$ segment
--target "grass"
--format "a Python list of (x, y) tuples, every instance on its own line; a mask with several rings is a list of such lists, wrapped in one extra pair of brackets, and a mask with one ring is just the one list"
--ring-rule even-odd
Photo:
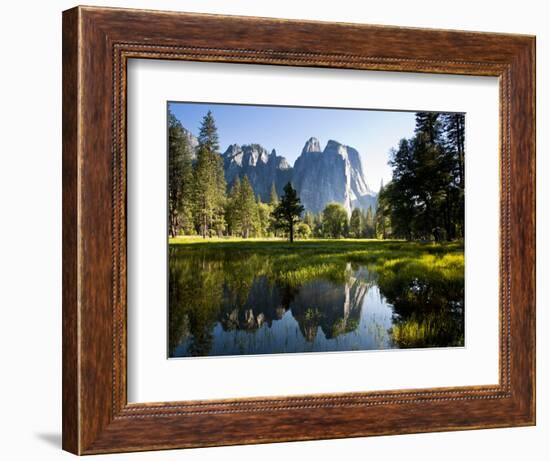
[[(175, 304), (194, 310), (188, 327), (192, 330), (199, 329), (198, 325), (212, 325), (225, 295), (230, 306), (244, 305), (255, 280), (263, 276), (271, 286), (285, 287), (290, 296), (308, 282), (326, 280), (339, 284), (349, 281), (359, 267), (366, 268), (369, 277), (378, 285), (381, 294), (393, 307), (395, 318), (390, 334), (393, 342), (400, 347), (419, 347), (463, 345), (464, 267), (464, 250), (462, 242), (437, 243), (410, 242), (398, 240), (340, 239), (320, 239), (300, 240), (293, 243), (280, 239), (254, 239), (180, 237), (169, 240), (169, 259), (171, 278), (171, 298), (182, 300)], [(182, 325), (180, 315), (190, 315), (179, 311), (171, 301), (171, 324)], [(313, 305), (311, 312), (306, 312), (304, 320), (306, 326), (314, 320), (316, 315)], [(178, 325), (178, 333), (170, 336), (176, 338), (182, 334)], [(204, 343), (207, 348), (208, 337), (204, 336)]]
[[(287, 254), (290, 260), (298, 255), (309, 257), (316, 256), (320, 258), (317, 262), (321, 262), (323, 256), (332, 258), (341, 256), (352, 261), (363, 262), (371, 262), (383, 258), (387, 259), (388, 264), (400, 264), (400, 258), (412, 255), (418, 256), (439, 257), (449, 255), (460, 257), (463, 253), (463, 242), (435, 243), (411, 242), (399, 240), (351, 239), (313, 239), (296, 241), (292, 244), (285, 240), (279, 239), (259, 239), (217, 238), (203, 239), (199, 237), (176, 237), (169, 240), (170, 247), (181, 251), (220, 251), (233, 250), (263, 254)], [(426, 265), (434, 263), (435, 259), (423, 261)], [(453, 265), (451, 259), (444, 262)], [(454, 263), (461, 263), (458, 259)]]
[(393, 341), (398, 344), (400, 348), (410, 348), (435, 347), (444, 344), (448, 347), (459, 346), (463, 346), (463, 341), (464, 337), (462, 328), (457, 328), (456, 321), (450, 315), (429, 313), (421, 318), (414, 313), (411, 317), (392, 326), (391, 333)]
[(179, 237), (169, 240), (171, 251), (178, 256), (204, 254), (210, 259), (231, 260), (232, 256), (240, 261), (254, 255), (270, 259), (269, 275), (275, 275), (277, 279), (293, 284), (298, 285), (317, 278), (340, 281), (345, 277), (345, 268), (347, 263), (370, 266), (371, 269), (383, 275), (389, 285), (402, 285), (404, 279), (411, 280), (429, 278), (431, 282), (438, 281), (446, 285), (462, 285), (464, 276), (463, 242), (435, 243), (410, 242), (398, 240), (348, 239), (314, 239), (297, 241), (291, 244), (285, 240), (267, 239), (227, 239), (221, 238), (203, 239), (199, 237)]

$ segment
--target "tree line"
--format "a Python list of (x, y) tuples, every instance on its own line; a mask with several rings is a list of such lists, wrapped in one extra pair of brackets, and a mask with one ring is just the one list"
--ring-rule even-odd
[(464, 237), (464, 114), (416, 113), (416, 124), (414, 137), (400, 141), (397, 149), (391, 151), (392, 180), (380, 190), (376, 209), (353, 209), (350, 216), (341, 204), (329, 202), (321, 213), (305, 212), (295, 189), (288, 183), (279, 197), (273, 183), (270, 198), (265, 204), (255, 193), (247, 176), (237, 177), (228, 189), (224, 173), (223, 159), (219, 152), (218, 132), (210, 110), (202, 119), (196, 150), (190, 145), (187, 132), (173, 113), (168, 111), (169, 160), (168, 175), (168, 223), (170, 236), (183, 235), (199, 235), (205, 238), (214, 236), (255, 237), (287, 237), (291, 242), (296, 238), (394, 238), (438, 240), (450, 240)]
[(304, 214), (303, 221), (311, 230), (311, 236), (317, 238), (377, 238), (377, 231), (375, 219), (375, 211), (371, 206), (366, 210), (354, 208), (350, 217), (344, 207), (338, 203), (328, 203), (320, 213), (313, 213), (308, 211)]
[(416, 116), (415, 135), (409, 139), (402, 139), (397, 148), (392, 150), (389, 164), (392, 168), (392, 180), (379, 192), (376, 216), (376, 225), (382, 238), (403, 238), (409, 240), (451, 240), (464, 238), (464, 198), (465, 178), (464, 174), (465, 134), (465, 114), (450, 113), (418, 112)]
[(236, 179), (228, 190), (225, 178), (222, 158), (219, 152), (219, 143), (217, 130), (213, 116), (210, 111), (203, 117), (198, 138), (198, 145), (195, 150), (190, 144), (186, 131), (173, 113), (168, 111), (168, 140), (169, 144), (168, 173), (168, 224), (170, 236), (183, 235), (199, 235), (205, 238), (215, 236), (260, 237), (287, 236), (293, 241), (295, 235), (302, 238), (308, 237), (310, 233), (306, 225), (302, 225), (300, 218), (304, 210), (296, 193), (290, 183), (285, 186), (284, 195), (279, 198), (274, 184), (272, 184), (270, 202), (264, 203), (257, 197), (247, 176)]

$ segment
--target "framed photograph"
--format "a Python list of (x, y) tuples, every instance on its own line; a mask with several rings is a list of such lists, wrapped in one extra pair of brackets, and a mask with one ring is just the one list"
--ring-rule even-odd
[(531, 425), (535, 424), (535, 38), (530, 36), (88, 7), (77, 7), (63, 13), (63, 449), (76, 454), (86, 454)]

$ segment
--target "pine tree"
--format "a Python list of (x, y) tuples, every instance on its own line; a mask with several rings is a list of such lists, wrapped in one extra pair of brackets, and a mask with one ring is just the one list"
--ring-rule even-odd
[(264, 203), (259, 199), (257, 203), (258, 219), (258, 233), (257, 233), (259, 237), (263, 237), (269, 235), (270, 229), (272, 208), (270, 204)]
[(463, 190), (465, 181), (464, 174), (464, 164), (465, 142), (465, 116), (461, 113), (451, 113), (442, 115), (442, 124), (445, 135), (445, 146), (455, 161), (457, 173), (458, 184)]
[(226, 229), (225, 215), (226, 199), (226, 184), (222, 157), (217, 153), (210, 153), (214, 180), (214, 209), (212, 227), (220, 237)]
[(229, 235), (237, 235), (241, 233), (241, 227), (240, 216), (238, 211), (240, 206), (241, 188), (241, 183), (239, 177), (237, 176), (233, 184), (227, 200), (226, 210), (225, 217), (227, 223)]
[(192, 162), (190, 148), (182, 126), (180, 122), (169, 109), (168, 116), (168, 142), (169, 146), (168, 159), (168, 209), (169, 233), (173, 237), (180, 231), (187, 233), (191, 232), (192, 228), (192, 202), (191, 198), (192, 184)]
[(437, 112), (417, 112), (415, 118), (415, 133), (417, 134), (421, 133), (428, 138), (426, 140), (432, 144), (434, 144), (441, 141), (442, 124), (441, 121), (441, 114)]
[(203, 117), (199, 134), (198, 139), (199, 145), (205, 147), (209, 152), (214, 153), (218, 153), (219, 149), (219, 140), (217, 132), (217, 129), (213, 115), (211, 111), (207, 111), (209, 112)]
[(209, 237), (210, 226), (214, 216), (216, 187), (214, 187), (215, 181), (209, 152), (205, 146), (199, 145), (194, 172), (194, 201), (193, 199), (195, 221), (203, 238)]
[(253, 189), (247, 176), (245, 175), (241, 184), (240, 193), (239, 208), (237, 212), (239, 214), (241, 226), (242, 236), (245, 238), (249, 238), (256, 230), (259, 226), (259, 222), (258, 211)]
[(357, 208), (354, 208), (351, 215), (349, 226), (349, 232), (351, 237), (358, 238), (362, 237), (363, 231), (363, 222), (361, 210)]
[(376, 235), (390, 236), (411, 239), (423, 239), (448, 240), (463, 236), (464, 214), (464, 196), (463, 192), (464, 176), (464, 114), (446, 114), (426, 112), (416, 113), (415, 134), (413, 138), (401, 140), (397, 149), (392, 151), (390, 163), (392, 170), (392, 180), (379, 194), (376, 222)]
[(220, 235), (225, 227), (224, 215), (226, 186), (223, 167), (223, 162), (218, 152), (219, 146), (216, 126), (211, 112), (209, 111), (202, 121), (199, 137), (199, 142), (196, 165), (194, 171), (194, 194), (193, 203), (195, 220), (201, 234), (205, 239), (213, 231)]
[(284, 194), (272, 213), (275, 219), (276, 225), (278, 227), (285, 230), (289, 235), (289, 240), (292, 244), (294, 240), (294, 232), (295, 226), (299, 221), (301, 214), (304, 210), (296, 191), (289, 181), (284, 188)]
[(447, 239), (452, 239), (464, 236), (464, 199), (465, 177), (465, 118), (464, 114), (458, 113), (451, 113), (442, 115), (442, 121), (444, 138), (443, 145), (447, 161), (448, 168), (451, 173), (447, 191), (445, 211), (447, 234)]
[[(398, 149), (391, 150), (391, 158), (389, 165), (393, 167), (392, 180), (385, 189), (385, 194), (388, 204), (391, 218), (392, 230), (395, 236), (411, 239), (413, 235), (413, 226), (418, 210), (414, 207), (419, 204), (420, 191), (424, 185), (420, 182), (426, 180), (420, 176), (421, 168), (425, 167), (418, 158), (418, 153), (414, 148), (414, 144), (406, 139), (401, 139)], [(417, 139), (426, 139), (421, 134), (417, 134)]]
[(182, 166), (182, 172), (181, 176), (182, 184), (182, 193), (180, 205), (178, 208), (179, 224), (182, 231), (186, 234), (192, 234), (194, 225), (193, 218), (193, 167), (191, 153), (191, 147), (186, 138)]
[(376, 210), (375, 219), (375, 232), (376, 238), (383, 239), (388, 238), (391, 234), (391, 225), (389, 207), (389, 203), (386, 192), (388, 187), (391, 183), (381, 189), (378, 195), (378, 205)]

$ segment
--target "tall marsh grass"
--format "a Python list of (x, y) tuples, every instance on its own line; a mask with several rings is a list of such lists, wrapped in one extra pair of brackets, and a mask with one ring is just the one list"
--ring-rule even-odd
[[(236, 323), (233, 319), (235, 306), (245, 306), (250, 294), (258, 280), (265, 281), (267, 294), (276, 289), (284, 297), (286, 305), (309, 282), (325, 281), (338, 285), (347, 284), (358, 270), (368, 273), (369, 281), (376, 283), (381, 294), (393, 310), (393, 325), (389, 333), (395, 346), (405, 348), (444, 346), (461, 346), (464, 342), (464, 251), (462, 242), (442, 243), (427, 243), (386, 240), (382, 241), (354, 239), (332, 240), (303, 240), (291, 244), (284, 240), (238, 239), (183, 237), (169, 240), (170, 292), (170, 348), (192, 332), (194, 339), (193, 354), (209, 350), (212, 340), (212, 327), (223, 318), (227, 325)], [(358, 319), (332, 319), (328, 312), (321, 312), (312, 296), (312, 305), (304, 313), (294, 312), (304, 336), (310, 341), (314, 340), (319, 324), (329, 338), (357, 329)], [(271, 317), (276, 318), (278, 314), (272, 312)]]

